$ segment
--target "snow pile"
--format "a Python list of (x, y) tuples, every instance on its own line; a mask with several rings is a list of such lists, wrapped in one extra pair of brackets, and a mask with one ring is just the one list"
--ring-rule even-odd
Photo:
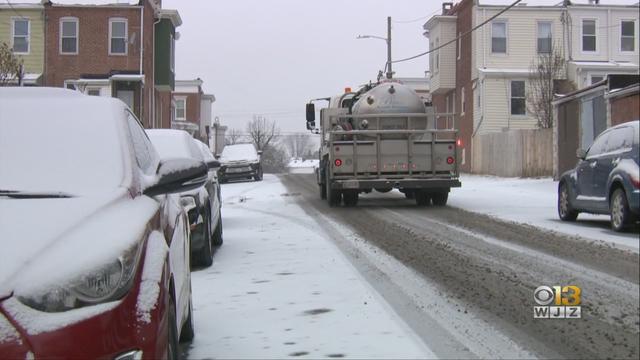
[(233, 145), (226, 145), (223, 150), (221, 154), (221, 162), (224, 163), (236, 161), (248, 161), (250, 162), (259, 161), (259, 157), (257, 153), (253, 144), (235, 144)]
[(203, 160), (202, 153), (195, 143), (193, 137), (183, 130), (159, 129), (146, 130), (147, 134), (162, 159), (179, 158), (193, 158), (199, 160)]
[(168, 249), (164, 236), (159, 231), (153, 231), (150, 235), (148, 241), (147, 248), (139, 293), (136, 305), (138, 320), (147, 323), (151, 323), (151, 311), (156, 308), (160, 292), (159, 284), (161, 280), (162, 273)]
[(288, 163), (287, 168), (289, 169), (289, 173), (295, 174), (308, 173), (313, 173), (319, 165), (319, 160), (315, 159), (311, 159), (303, 160), (299, 158), (294, 158)]

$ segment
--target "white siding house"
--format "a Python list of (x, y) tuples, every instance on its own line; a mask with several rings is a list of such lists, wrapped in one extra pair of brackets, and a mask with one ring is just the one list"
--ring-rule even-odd
[[(472, 39), (472, 51), (474, 64), (471, 70), (475, 85), (473, 90), (474, 100), (474, 134), (478, 134), (513, 129), (535, 129), (538, 121), (528, 112), (527, 97), (529, 92), (531, 76), (530, 68), (540, 53), (549, 52), (552, 46), (562, 51), (562, 25), (561, 18), (562, 8), (557, 6), (517, 6), (494, 19), (474, 33)], [(473, 8), (473, 22), (475, 26), (496, 15), (505, 6), (479, 5)]]
[[(443, 93), (455, 88), (456, 82), (456, 48), (453, 44), (444, 47), (429, 54), (430, 84), (432, 94), (438, 94)], [(456, 16), (434, 16), (424, 25), (425, 33), (429, 40), (429, 48), (434, 49), (456, 38)]]

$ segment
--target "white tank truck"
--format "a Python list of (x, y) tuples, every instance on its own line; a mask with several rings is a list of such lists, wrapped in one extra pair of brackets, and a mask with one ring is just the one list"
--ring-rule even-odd
[[(327, 199), (330, 206), (338, 206), (343, 200), (345, 206), (356, 206), (360, 193), (369, 193), (374, 189), (379, 192), (387, 192), (395, 188), (404, 193), (407, 198), (414, 198), (418, 206), (434, 205), (445, 206), (451, 187), (460, 187), (456, 142), (457, 134), (452, 120), (452, 114), (435, 114), (411, 88), (392, 80), (381, 83), (367, 85), (355, 93), (347, 89), (344, 94), (332, 97), (311, 100), (306, 107), (307, 128), (321, 135), (319, 155), (320, 165), (316, 172), (321, 199)], [(316, 130), (314, 101), (325, 100), (329, 102), (329, 107), (320, 109), (320, 125)], [(436, 123), (440, 124), (443, 129), (438, 129)]]

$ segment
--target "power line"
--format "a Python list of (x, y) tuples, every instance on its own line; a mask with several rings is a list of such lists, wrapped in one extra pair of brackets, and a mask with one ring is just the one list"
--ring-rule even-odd
[(483, 26), (499, 16), (513, 7), (523, 0), (516, 0), (510, 5), (494, 15), (478, 25), (449, 41), (441, 45), (422, 53), (406, 58), (392, 61), (392, 63), (396, 63), (401, 62), (408, 61), (428, 54), (456, 42), (460, 39), (464, 37)]
[(28, 18), (24, 16), (17, 11), (14, 7), (9, 0), (5, 0), (7, 5), (9, 6), (14, 13), (23, 19), (24, 19)]

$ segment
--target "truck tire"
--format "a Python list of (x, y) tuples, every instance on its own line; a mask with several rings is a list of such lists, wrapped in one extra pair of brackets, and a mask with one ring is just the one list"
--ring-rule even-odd
[(442, 191), (440, 192), (432, 193), (431, 198), (434, 206), (444, 206), (447, 204), (448, 198), (448, 191)]
[(342, 192), (331, 188), (331, 183), (329, 179), (329, 173), (328, 168), (325, 172), (325, 180), (326, 196), (328, 203), (330, 207), (334, 207), (340, 205), (340, 203), (342, 199)]
[(409, 199), (413, 199), (415, 198), (415, 194), (414, 190), (411, 190), (405, 189), (404, 194), (405, 198)]
[(414, 193), (415, 201), (416, 199), (416, 204), (419, 206), (429, 206), (431, 202), (431, 194), (423, 190), (416, 190)]
[(326, 187), (325, 183), (320, 183), (319, 186), (319, 190), (321, 199), (324, 200), (327, 198)]
[(358, 201), (358, 195), (359, 195), (357, 190), (348, 190), (343, 192), (343, 197), (345, 206), (348, 207), (354, 207), (357, 205)]

